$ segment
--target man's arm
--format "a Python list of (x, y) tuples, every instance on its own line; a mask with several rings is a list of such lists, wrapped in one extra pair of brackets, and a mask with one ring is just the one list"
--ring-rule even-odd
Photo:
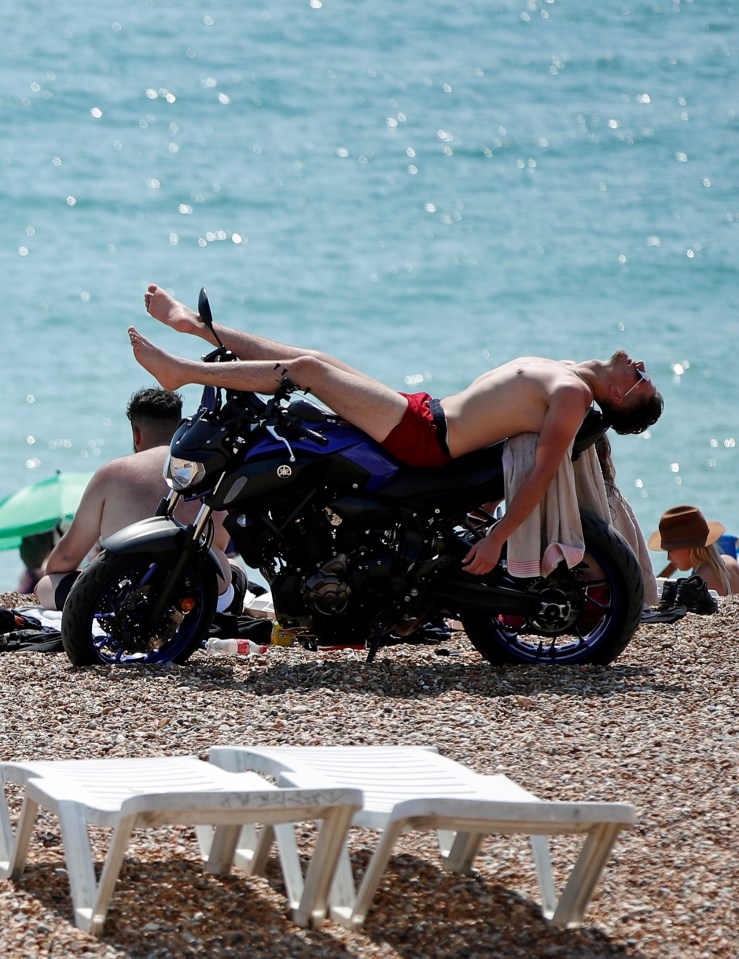
[(543, 422), (535, 456), (534, 467), (506, 508), (506, 513), (485, 538), (473, 546), (463, 561), (465, 571), (477, 575), (483, 575), (493, 569), (498, 561), (503, 545), (510, 536), (527, 518), (545, 495), (584, 418), (588, 403), (583, 404), (582, 392), (576, 387), (565, 385), (560, 387), (551, 401)]
[(45, 574), (70, 572), (80, 567), (83, 561), (99, 538), (105, 497), (105, 485), (106, 469), (104, 465), (91, 479), (84, 493), (71, 525), (51, 553), (46, 564)]

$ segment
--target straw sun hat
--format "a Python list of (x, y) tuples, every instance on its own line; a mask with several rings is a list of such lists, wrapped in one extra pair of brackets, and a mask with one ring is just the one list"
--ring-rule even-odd
[(700, 510), (695, 507), (683, 505), (672, 508), (663, 513), (659, 523), (659, 529), (650, 536), (647, 547), (652, 550), (666, 550), (700, 548), (708, 546), (716, 542), (726, 530), (720, 522), (707, 521)]

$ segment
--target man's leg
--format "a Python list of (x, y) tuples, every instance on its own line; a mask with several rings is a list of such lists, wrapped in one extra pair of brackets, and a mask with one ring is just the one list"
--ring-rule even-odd
[(80, 574), (80, 569), (71, 572), (47, 574), (41, 578), (35, 589), (35, 595), (43, 609), (61, 611), (67, 596)]
[(311, 392), (343, 418), (364, 431), (377, 441), (382, 441), (400, 421), (407, 408), (407, 400), (391, 388), (371, 378), (328, 362), (320, 355), (312, 353), (295, 355), (286, 358), (258, 359), (219, 364), (211, 364), (175, 357), (157, 347), (131, 327), (129, 335), (136, 360), (167, 389), (175, 390), (187, 384), (213, 385), (222, 388), (271, 394), (275, 392), (284, 375), (300, 389)]
[[(241, 360), (287, 360), (305, 356), (313, 356), (335, 367), (360, 377), (371, 378), (331, 355), (319, 351), (292, 346), (246, 331), (239, 331), (214, 323), (214, 328), (223, 344)], [(199, 314), (171, 296), (168, 292), (152, 283), (145, 295), (146, 310), (152, 317), (175, 330), (199, 336), (213, 345), (217, 345), (217, 340), (202, 322)]]

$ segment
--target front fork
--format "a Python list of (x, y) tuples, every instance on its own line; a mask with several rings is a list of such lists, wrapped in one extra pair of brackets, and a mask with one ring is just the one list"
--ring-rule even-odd
[[(185, 535), (182, 540), (179, 556), (170, 575), (149, 614), (149, 625), (152, 629), (163, 619), (180, 587), (181, 580), (193, 555), (208, 549), (209, 544), (205, 533), (213, 511), (211, 507), (203, 503), (194, 522), (185, 528)], [(181, 497), (181, 493), (173, 490), (161, 502), (156, 514), (171, 518)]]

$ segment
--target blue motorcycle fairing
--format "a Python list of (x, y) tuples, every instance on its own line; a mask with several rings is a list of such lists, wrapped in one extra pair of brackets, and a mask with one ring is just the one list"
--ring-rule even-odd
[(340, 453), (348, 460), (354, 463), (368, 474), (365, 488), (369, 491), (375, 491), (382, 488), (401, 469), (401, 465), (364, 432), (346, 423), (328, 420), (316, 425), (328, 442), (323, 446), (308, 438), (286, 435), (285, 441), (268, 436), (261, 439), (248, 450), (244, 460), (245, 464), (279, 455), (285, 465), (291, 466), (289, 447), (298, 459), (299, 454), (312, 461)]
[[(161, 553), (180, 547), (180, 542), (184, 537), (186, 528), (175, 520), (164, 517), (154, 516), (138, 521), (116, 532), (102, 542), (102, 547), (108, 552), (116, 554), (131, 554), (140, 552)], [(208, 555), (220, 579), (225, 579), (220, 564), (213, 550), (209, 548)]]

